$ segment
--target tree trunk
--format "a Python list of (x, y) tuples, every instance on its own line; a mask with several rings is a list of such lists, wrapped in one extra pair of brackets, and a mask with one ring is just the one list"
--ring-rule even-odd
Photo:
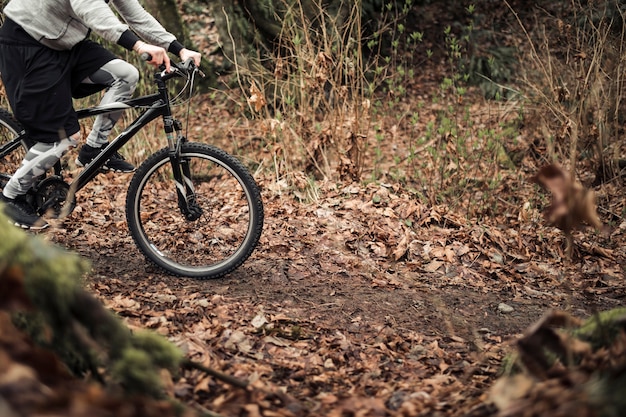
[(183, 44), (187, 44), (189, 38), (187, 29), (182, 20), (178, 11), (178, 6), (174, 0), (143, 0), (145, 9), (153, 16), (170, 32), (175, 35), (178, 40)]
[[(143, 0), (144, 6), (147, 11), (159, 21), (164, 28), (176, 36), (177, 40), (190, 49), (196, 48), (190, 39), (188, 28), (184, 23), (178, 10), (177, 4), (175, 0)], [(215, 71), (213, 69), (213, 65), (204, 56), (201, 65), (207, 76), (203, 79), (197, 79), (198, 90), (214, 87), (216, 83)]]
[[(309, 36), (321, 35), (321, 31), (317, 31), (324, 20), (321, 16), (321, 9), (333, 19), (338, 19), (334, 26), (340, 26), (342, 21), (348, 14), (351, 6), (343, 0), (324, 0), (321, 5), (316, 0), (301, 0), (297, 2), (293, 0), (242, 0), (238, 2), (233, 2), (229, 0), (204, 0), (216, 22), (222, 44), (222, 50), (231, 67), (235, 64), (248, 69), (251, 60), (255, 57), (279, 43), (281, 34), (285, 33), (285, 25), (289, 24), (286, 18), (290, 11), (295, 11), (292, 19), (299, 23), (308, 22)], [(289, 10), (292, 5), (296, 8)]]
[(245, 11), (240, 4), (236, 4), (229, 0), (204, 0), (209, 9), (212, 16), (215, 20), (219, 35), (221, 52), (225, 58), (221, 71), (229, 71), (235, 66), (240, 66), (247, 67), (248, 59), (256, 55), (255, 39), (257, 37)]

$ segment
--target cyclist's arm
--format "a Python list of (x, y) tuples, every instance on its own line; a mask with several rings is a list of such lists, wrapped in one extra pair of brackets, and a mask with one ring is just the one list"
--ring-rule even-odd
[[(137, 0), (110, 0), (110, 4), (116, 9), (127, 24), (122, 23), (115, 15), (107, 3), (100, 1), (94, 2), (90, 0), (70, 0), (75, 11), (86, 24), (106, 39), (115, 42), (128, 49), (133, 50), (141, 54), (146, 53), (152, 57), (149, 62), (157, 67), (162, 64), (166, 65), (166, 70), (170, 71), (170, 62), (167, 51), (177, 55), (183, 60), (191, 58), (199, 67), (201, 56), (198, 52), (187, 49), (150, 14), (141, 6)], [(148, 43), (141, 41), (145, 39)]]
[[(104, 1), (80, 0), (70, 0), (71, 9), (81, 21), (89, 28), (94, 31), (108, 41), (114, 42), (131, 49), (134, 42), (132, 40), (126, 45), (122, 43), (125, 37), (129, 37), (128, 32), (130, 32), (128, 25), (120, 21), (108, 4)], [(136, 39), (137, 37), (133, 34)]]
[(175, 35), (169, 32), (149, 13), (141, 6), (137, 0), (110, 0), (110, 4), (116, 9), (132, 31), (139, 36), (135, 41), (140, 38), (151, 44), (161, 47), (178, 56), (184, 45), (177, 41)]

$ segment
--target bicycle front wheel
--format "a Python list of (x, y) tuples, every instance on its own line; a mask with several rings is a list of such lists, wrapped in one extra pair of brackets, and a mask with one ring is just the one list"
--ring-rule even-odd
[[(247, 169), (234, 157), (215, 147), (199, 143), (186, 143), (181, 146), (180, 159), (189, 165), (189, 181), (195, 195), (194, 201), (195, 219), (188, 221), (180, 207), (168, 147), (158, 151), (141, 164), (130, 183), (126, 203), (127, 222), (134, 241), (146, 257), (159, 267), (172, 274), (201, 279), (218, 278), (236, 269), (251, 255), (261, 236), (264, 218), (263, 207), (259, 188)], [(178, 183), (179, 189), (186, 185)]]
[(23, 130), (20, 124), (9, 111), (0, 108), (0, 189), (3, 189), (10, 178), (19, 167), (28, 149), (26, 141), (15, 141), (21, 131)]

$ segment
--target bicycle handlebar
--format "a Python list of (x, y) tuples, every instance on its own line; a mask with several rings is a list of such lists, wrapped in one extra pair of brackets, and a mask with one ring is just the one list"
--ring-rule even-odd
[[(168, 73), (164, 73), (166, 69), (164, 64), (159, 65), (159, 70), (162, 71), (161, 78), (165, 80), (169, 79), (175, 76), (185, 76), (193, 72), (198, 72), (202, 78), (205, 76), (195, 64), (192, 58), (188, 58), (188, 59), (182, 62), (177, 62), (171, 61), (170, 66), (173, 70)], [(150, 61), (153, 57), (148, 53), (144, 52), (139, 56), (145, 61)]]

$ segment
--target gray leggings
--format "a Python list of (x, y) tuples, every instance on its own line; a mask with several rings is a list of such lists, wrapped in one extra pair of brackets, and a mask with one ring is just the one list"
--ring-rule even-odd
[[(61, 128), (59, 141), (52, 143), (39, 142), (29, 149), (20, 167), (14, 174), (3, 190), (4, 197), (13, 198), (25, 194), (33, 185), (35, 181), (49, 169), (66, 153), (73, 147), (77, 146), (77, 137), (68, 138)], [(108, 86), (100, 104), (108, 104), (120, 101), (131, 97), (136, 87), (139, 77), (138, 70), (130, 64), (120, 59), (110, 61), (84, 80), (83, 83), (104, 85)], [(121, 116), (122, 111), (96, 117), (92, 130), (87, 138), (86, 143), (97, 148), (107, 143), (107, 138), (114, 126)]]

